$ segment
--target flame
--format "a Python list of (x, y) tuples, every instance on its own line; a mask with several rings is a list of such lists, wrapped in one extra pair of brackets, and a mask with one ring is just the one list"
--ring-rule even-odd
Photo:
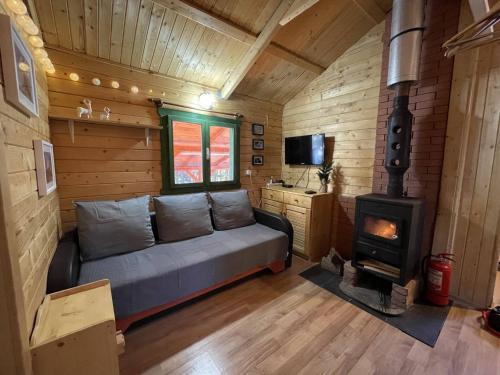
[(395, 239), (398, 237), (397, 232), (397, 226), (394, 222), (384, 219), (371, 216), (364, 216), (364, 226), (363, 228), (364, 232), (369, 233), (373, 235), (389, 239)]

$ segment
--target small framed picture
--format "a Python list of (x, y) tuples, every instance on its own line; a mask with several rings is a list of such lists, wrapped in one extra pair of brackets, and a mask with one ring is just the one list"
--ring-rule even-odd
[(264, 156), (262, 155), (253, 155), (252, 158), (252, 165), (259, 166), (264, 164)]
[(252, 149), (255, 150), (263, 150), (264, 148), (264, 140), (262, 139), (253, 139), (252, 142)]
[(3, 71), (3, 75), (5, 82), (5, 97), (8, 102), (29, 116), (34, 116), (38, 117), (38, 108), (36, 87), (35, 66), (33, 59), (29, 51), (15, 27), (8, 16), (0, 14), (0, 45), (1, 56)]
[(264, 125), (256, 123), (253, 123), (252, 126), (252, 134), (255, 135), (264, 135)]
[(51, 143), (41, 140), (34, 140), (35, 162), (39, 196), (46, 196), (56, 189), (56, 181), (54, 157), (53, 146)]

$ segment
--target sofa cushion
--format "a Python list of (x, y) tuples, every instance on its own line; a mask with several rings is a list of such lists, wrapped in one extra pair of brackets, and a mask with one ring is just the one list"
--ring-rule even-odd
[(78, 234), (82, 260), (86, 261), (142, 249), (155, 245), (155, 240), (151, 225), (149, 209), (149, 196), (136, 198), (119, 201), (89, 201), (75, 202), (78, 225)]
[(237, 228), (255, 224), (255, 220), (252, 207), (246, 190), (239, 190), (237, 191), (211, 192), (210, 195), (215, 227), (218, 230), (225, 230)]
[(225, 231), (217, 231), (209, 235), (178, 242), (158, 244), (148, 249), (83, 263), (79, 279), (79, 285), (105, 278), (110, 279), (115, 313), (118, 318), (123, 318), (151, 308), (171, 302), (243, 273), (258, 266), (264, 266), (276, 261), (284, 261), (287, 255), (288, 238), (284, 233), (259, 224)]
[(208, 201), (205, 193), (196, 193), (198, 194), (175, 195), (167, 195), (154, 198), (159, 237), (161, 241), (168, 242), (172, 242), (210, 234), (213, 232)]

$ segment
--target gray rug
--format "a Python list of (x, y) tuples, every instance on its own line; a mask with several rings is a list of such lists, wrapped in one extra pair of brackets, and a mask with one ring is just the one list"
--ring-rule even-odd
[(325, 289), (369, 313), (431, 347), (435, 345), (449, 312), (450, 306), (444, 307), (439, 307), (428, 304), (422, 301), (417, 301), (405, 314), (398, 316), (390, 316), (374, 310), (360, 302), (346, 295), (339, 289), (339, 285), (343, 277), (341, 277), (321, 268), (321, 265), (316, 265), (299, 274), (304, 278)]

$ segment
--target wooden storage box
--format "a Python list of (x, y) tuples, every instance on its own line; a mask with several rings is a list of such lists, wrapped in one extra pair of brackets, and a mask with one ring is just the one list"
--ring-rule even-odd
[(73, 374), (81, 374), (106, 375), (119, 374), (118, 355), (123, 351), (124, 345), (123, 335), (116, 331), (114, 314), (109, 279), (95, 282), (47, 295), (39, 308), (33, 333), (31, 339), (31, 352), (34, 375)]

